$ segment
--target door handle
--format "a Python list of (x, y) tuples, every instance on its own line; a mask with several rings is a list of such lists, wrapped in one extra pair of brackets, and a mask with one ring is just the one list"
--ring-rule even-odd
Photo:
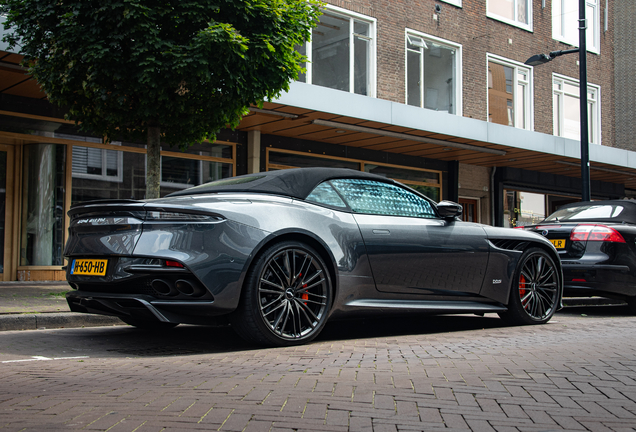
[(374, 229), (372, 230), (373, 234), (378, 235), (390, 235), (390, 230), (386, 229)]

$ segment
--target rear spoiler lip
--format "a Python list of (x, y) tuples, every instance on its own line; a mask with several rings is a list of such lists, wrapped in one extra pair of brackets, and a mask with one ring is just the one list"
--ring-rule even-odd
[(178, 205), (172, 204), (162, 204), (160, 205), (138, 200), (96, 200), (74, 205), (68, 212), (69, 217), (84, 214), (98, 213), (102, 211), (111, 212), (115, 211), (130, 212), (143, 212), (144, 214), (151, 211), (168, 212), (191, 214), (198, 214), (218, 217), (225, 219), (224, 217), (216, 212), (200, 208), (183, 206), (183, 204)]

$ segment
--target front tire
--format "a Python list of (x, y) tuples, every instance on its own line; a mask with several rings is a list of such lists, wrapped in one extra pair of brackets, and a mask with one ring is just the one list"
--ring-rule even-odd
[(558, 271), (558, 267), (552, 257), (541, 248), (532, 248), (524, 252), (515, 271), (508, 306), (508, 311), (500, 314), (501, 318), (509, 324), (514, 325), (542, 324), (548, 322), (554, 314), (559, 305), (560, 285), (560, 279)]
[(286, 346), (302, 344), (312, 340), (320, 333), (326, 323), (331, 300), (331, 283), (327, 266), (317, 252), (306, 244), (295, 241), (285, 241), (268, 247), (255, 261), (247, 274), (239, 307), (230, 318), (231, 325), (240, 336), (250, 342), (268, 346)]

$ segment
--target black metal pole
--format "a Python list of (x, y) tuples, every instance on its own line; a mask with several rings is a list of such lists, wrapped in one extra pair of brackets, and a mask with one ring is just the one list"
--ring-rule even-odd
[(587, 83), (586, 48), (586, 31), (587, 29), (585, 17), (585, 11), (586, 4), (585, 0), (579, 0), (579, 59), (580, 81), (580, 136), (581, 158), (581, 177), (582, 187), (581, 191), (582, 201), (591, 201), (590, 176), (589, 153), (588, 118)]

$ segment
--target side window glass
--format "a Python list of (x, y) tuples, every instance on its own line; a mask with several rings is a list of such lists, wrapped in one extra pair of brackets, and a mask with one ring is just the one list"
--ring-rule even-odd
[(346, 208), (346, 205), (338, 194), (328, 182), (324, 182), (317, 186), (306, 198), (306, 200), (330, 206), (342, 208)]
[(360, 213), (427, 218), (432, 218), (436, 217), (431, 203), (423, 198), (397, 186), (389, 184), (374, 181), (353, 179), (349, 180), (333, 180), (332, 184), (345, 198), (347, 202), (354, 212)]

